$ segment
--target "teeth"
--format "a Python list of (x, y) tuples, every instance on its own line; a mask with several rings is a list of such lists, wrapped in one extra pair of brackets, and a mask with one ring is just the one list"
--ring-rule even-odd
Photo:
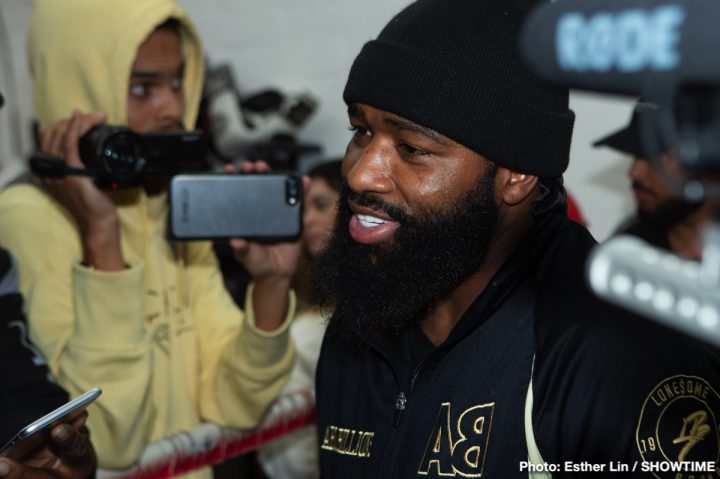
[(358, 219), (363, 227), (376, 227), (383, 224), (387, 223), (387, 221), (377, 217), (366, 215), (357, 214)]

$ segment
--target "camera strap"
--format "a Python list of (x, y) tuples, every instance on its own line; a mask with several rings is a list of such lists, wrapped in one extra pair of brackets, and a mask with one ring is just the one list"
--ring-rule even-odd
[(92, 176), (88, 170), (81, 168), (68, 167), (63, 159), (46, 153), (35, 153), (30, 159), (30, 169), (37, 176), (45, 178), (62, 178), (66, 176)]

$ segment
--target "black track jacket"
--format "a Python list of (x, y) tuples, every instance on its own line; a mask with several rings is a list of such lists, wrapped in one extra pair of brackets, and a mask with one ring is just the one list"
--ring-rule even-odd
[[(418, 328), (360, 343), (326, 335), (317, 372), (317, 393), (321, 468), (324, 479), (445, 477), (528, 478), (528, 435), (532, 433), (540, 453), (553, 477), (650, 477), (682, 479), (719, 478), (719, 472), (642, 472), (649, 464), (703, 461), (716, 462), (720, 456), (720, 361), (716, 350), (601, 302), (587, 288), (584, 276), (586, 257), (596, 243), (583, 227), (569, 220), (559, 207), (537, 217), (533, 231), (469, 308), (444, 344), (418, 358)], [(531, 429), (525, 427), (525, 411), (532, 377)]]

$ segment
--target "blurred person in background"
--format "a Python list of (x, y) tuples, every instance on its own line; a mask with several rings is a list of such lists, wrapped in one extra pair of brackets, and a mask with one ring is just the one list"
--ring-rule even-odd
[(702, 255), (702, 226), (712, 219), (714, 207), (710, 201), (689, 201), (673, 190), (658, 166), (649, 159), (642, 144), (640, 127), (643, 115), (653, 114), (658, 108), (657, 104), (641, 100), (635, 105), (630, 121), (625, 127), (594, 142), (594, 146), (606, 146), (633, 158), (628, 172), (636, 208), (634, 216), (624, 221), (617, 230), (617, 234), (629, 234), (640, 238), (655, 246), (668, 250), (688, 258), (699, 259)]
[[(149, 443), (199, 426), (203, 421), (243, 428), (255, 427), (285, 385), (293, 363), (293, 349), (288, 330), (295, 302), (290, 286), (300, 253), (299, 243), (262, 244), (233, 239), (235, 254), (255, 279), (246, 296), (244, 311), (237, 308), (225, 289), (210, 242), (175, 242), (167, 239), (167, 181), (147, 181), (140, 187), (114, 191), (100, 190), (89, 177), (69, 176), (57, 179), (42, 179), (42, 187), (30, 184), (13, 185), (0, 194), (0, 242), (18, 258), (21, 290), (26, 297), (30, 335), (47, 359), (60, 384), (74, 396), (98, 385), (105, 394), (92, 406), (88, 421), (102, 469), (124, 469), (134, 464)], [(196, 30), (182, 9), (173, 0), (75, 0), (35, 0), (29, 34), (29, 61), (33, 75), (35, 112), (42, 132), (41, 151), (64, 159), (69, 167), (83, 168), (78, 151), (78, 139), (91, 128), (101, 124), (124, 125), (136, 132), (191, 130), (195, 124), (203, 75), (203, 52)], [(267, 165), (244, 165), (243, 171), (267, 171)], [(206, 478), (212, 475), (208, 467), (189, 476)]]
[[(314, 396), (316, 368), (327, 319), (309, 302), (308, 266), (324, 247), (334, 227), (337, 206), (342, 188), (341, 161), (335, 160), (318, 165), (308, 172), (311, 182), (304, 201), (302, 242), (303, 246), (303, 258), (295, 282), (298, 295), (298, 312), (291, 326), (291, 333), (296, 349), (296, 360), (290, 380), (284, 392), (288, 393), (304, 390), (311, 390)], [(272, 479), (311, 479), (320, 477), (319, 470), (317, 440), (317, 428), (314, 424), (284, 436), (260, 448), (258, 452), (258, 459), (266, 475)]]

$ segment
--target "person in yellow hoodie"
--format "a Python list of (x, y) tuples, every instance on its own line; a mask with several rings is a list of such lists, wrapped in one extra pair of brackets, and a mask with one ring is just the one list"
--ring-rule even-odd
[[(89, 425), (102, 469), (122, 469), (132, 465), (150, 442), (197, 426), (203, 421), (244, 428), (256, 425), (285, 384), (293, 363), (293, 351), (287, 330), (296, 302), (289, 285), (299, 256), (299, 243), (265, 245), (233, 239), (234, 254), (254, 277), (242, 313), (226, 292), (211, 245), (206, 242), (172, 242), (166, 237), (167, 183), (147, 183), (142, 187), (111, 192), (99, 190), (89, 178), (76, 176), (42, 181), (42, 187), (29, 184), (13, 185), (0, 194), (0, 243), (13, 252), (19, 262), (21, 290), (26, 297), (31, 337), (48, 358), (51, 370), (72, 396), (99, 385), (105, 394), (90, 410)], [(193, 128), (198, 110), (203, 72), (202, 48), (196, 31), (182, 9), (171, 0), (34, 0), (29, 36), (29, 56), (34, 82), (35, 109), (42, 133), (41, 150), (64, 158), (69, 166), (82, 167), (77, 145), (79, 136), (100, 123), (126, 125), (139, 132)], [(195, 477), (210, 477), (210, 470), (203, 470)], [(246, 169), (265, 170), (263, 164)]]

